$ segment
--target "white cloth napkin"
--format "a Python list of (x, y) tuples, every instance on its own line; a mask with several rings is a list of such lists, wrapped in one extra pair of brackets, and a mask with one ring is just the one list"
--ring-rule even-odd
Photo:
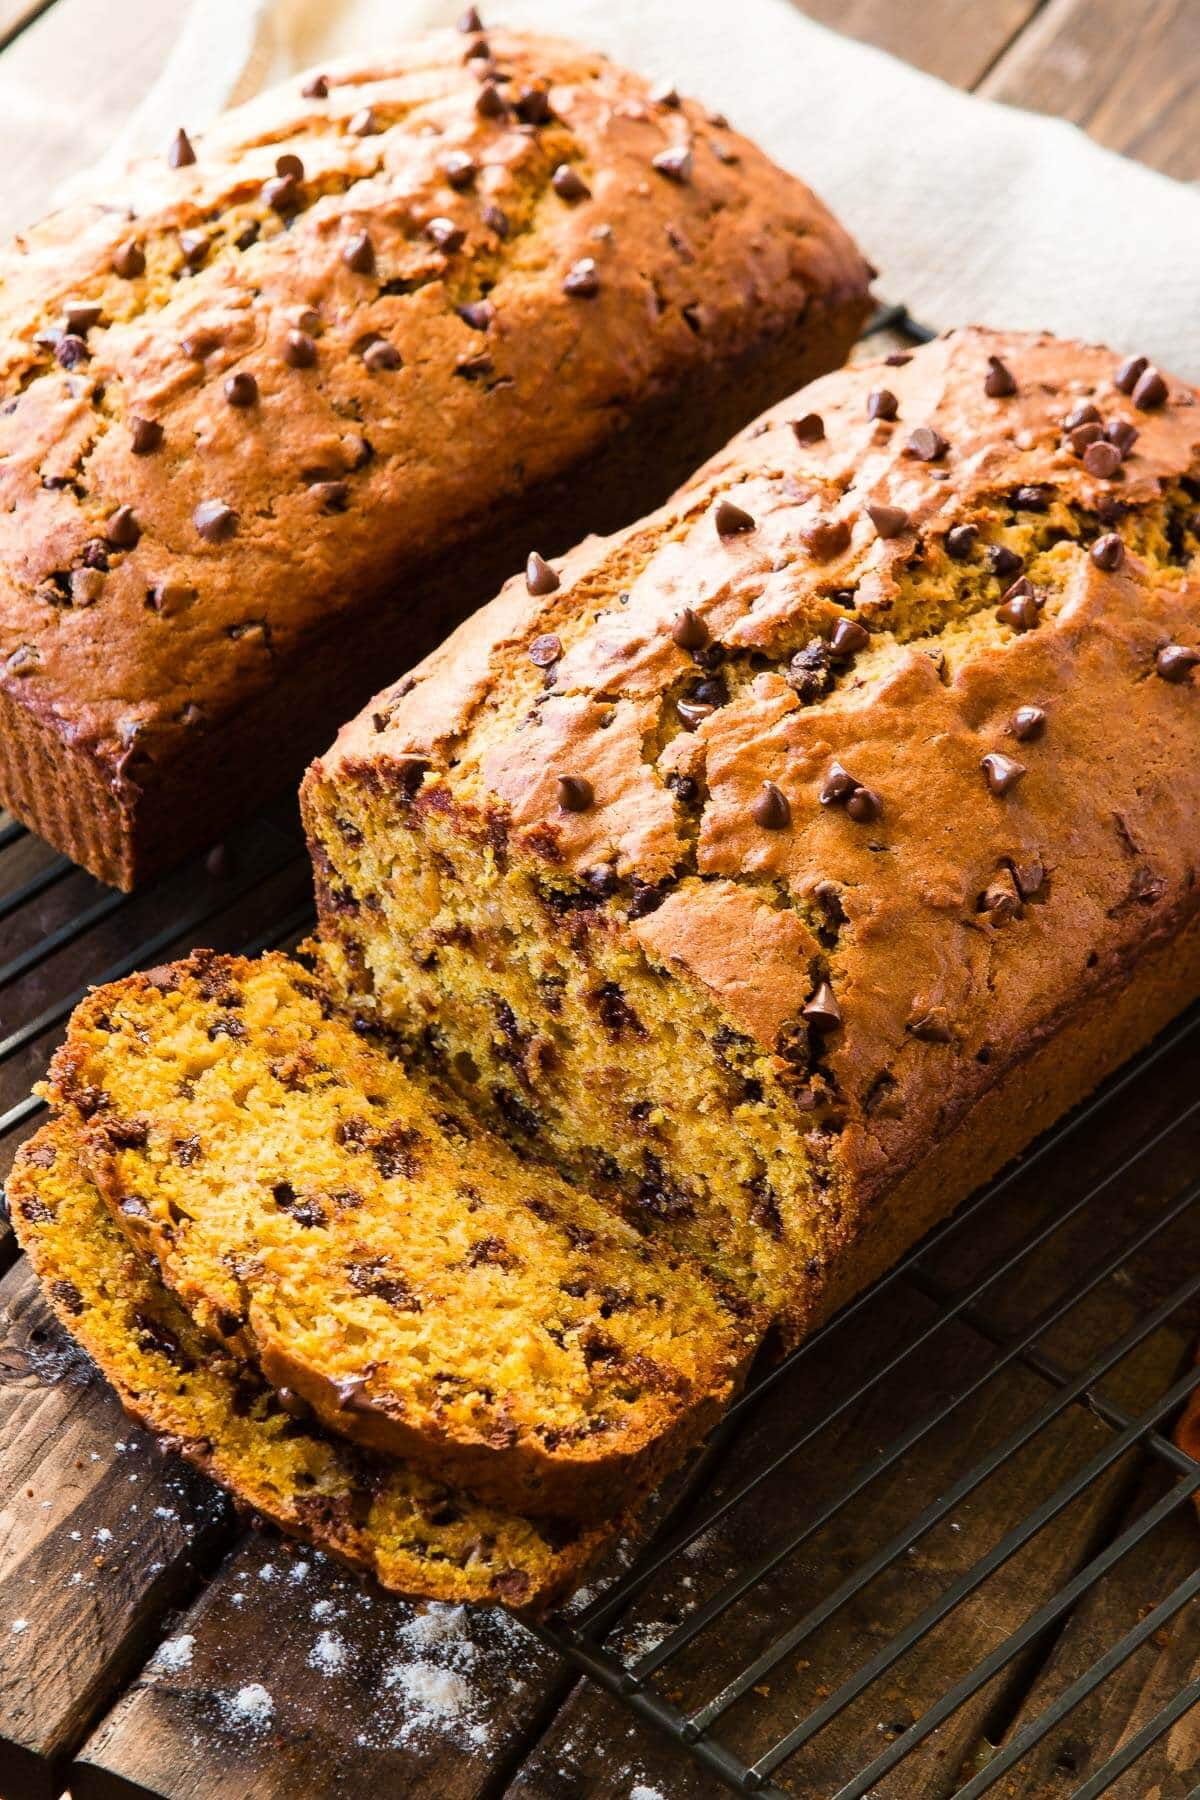
[[(815, 188), (847, 224), (880, 271), (878, 292), (934, 327), (965, 322), (1048, 329), (1150, 356), (1179, 375), (1200, 381), (1200, 188), (1175, 182), (1097, 146), (1072, 125), (966, 96), (888, 56), (818, 26), (781, 0), (554, 0), (493, 0), (483, 18), (570, 36), (707, 101)], [(113, 150), (117, 158), (164, 143), (178, 123), (200, 128), (218, 107), (322, 60), (455, 19), (466, 0), (198, 0), (168, 66)]]

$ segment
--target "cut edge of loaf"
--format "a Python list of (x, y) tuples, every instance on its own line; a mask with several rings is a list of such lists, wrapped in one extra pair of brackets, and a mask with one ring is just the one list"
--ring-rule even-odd
[(501, 1605), (536, 1616), (568, 1596), (630, 1520), (619, 1517), (606, 1529), (550, 1532), (547, 1527), (482, 1504), (399, 1463), (386, 1463), (288, 1414), (265, 1383), (247, 1400), (248, 1369), (233, 1358), (217, 1356), (186, 1314), (129, 1248), (82, 1169), (71, 1123), (54, 1118), (21, 1148), (9, 1184), (13, 1224), (53, 1311), (113, 1387), (129, 1415), (163, 1444), (221, 1483), (241, 1505), (345, 1564), (372, 1573), (383, 1587), (412, 1599)]
[[(751, 1308), (676, 1252), (653, 1254), (641, 1236), (590, 1197), (517, 1160), (498, 1137), (462, 1144), (454, 1112), (328, 1006), (303, 965), (277, 951), (253, 960), (199, 951), (188, 959), (96, 989), (76, 1009), (48, 1077), (48, 1096), (78, 1122), (82, 1160), (118, 1228), (215, 1344), (257, 1363), (274, 1386), (300, 1394), (327, 1428), (378, 1452), (397, 1456), (507, 1509), (544, 1517), (601, 1521), (655, 1487), (713, 1427), (741, 1386), (762, 1334)], [(240, 1140), (228, 1141), (231, 1116), (245, 1122)], [(462, 1308), (480, 1324), (463, 1332)]]

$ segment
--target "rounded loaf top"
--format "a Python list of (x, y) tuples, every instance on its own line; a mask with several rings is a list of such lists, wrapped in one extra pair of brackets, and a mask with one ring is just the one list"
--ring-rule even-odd
[(407, 565), (478, 522), (503, 497), (559, 471), (600, 444), (635, 404), (702, 363), (734, 357), (818, 305), (861, 301), (869, 274), (851, 241), (809, 191), (706, 111), (565, 42), (509, 32), (441, 32), (286, 83), (193, 137), (181, 133), (98, 197), (79, 200), (19, 236), (0, 258), (0, 560), (3, 679), (32, 711), (68, 720), (70, 739), (118, 765), (134, 746), (195, 727), (270, 683), (272, 668), (398, 558)]
[(317, 772), (335, 783), (363, 769), (496, 842), (548, 892), (574, 894), (569, 919), (627, 933), (655, 963), (701, 983), (739, 1030), (779, 1055), (801, 1035), (847, 1109), (862, 1119), (864, 1158), (939, 1111), (938, 1091), (979, 1086), (1097, 987), (1116, 980), (1144, 937), (1179, 929), (1196, 905), (1200, 705), (1200, 412), (1195, 391), (1137, 359), (1048, 337), (968, 330), (822, 379), (754, 424), (659, 511), (616, 538), (584, 544), (557, 567), (554, 590), (533, 595), (522, 578), (348, 727)]

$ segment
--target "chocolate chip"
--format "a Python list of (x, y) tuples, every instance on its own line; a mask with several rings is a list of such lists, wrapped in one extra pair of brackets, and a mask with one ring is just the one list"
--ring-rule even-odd
[(66, 332), (59, 339), (55, 347), (55, 359), (64, 369), (71, 369), (88, 360), (91, 354), (83, 337)]
[(763, 829), (773, 831), (785, 829), (791, 824), (791, 807), (786, 795), (774, 782), (763, 780), (759, 795), (754, 802), (751, 809), (753, 819)]
[(681, 722), (687, 730), (693, 731), (717, 710), (716, 706), (710, 703), (684, 698), (676, 701), (676, 710)]
[(1144, 355), (1127, 359), (1121, 363), (1114, 378), (1114, 385), (1121, 391), (1130, 395), (1148, 366), (1148, 360)]
[(158, 582), (148, 591), (148, 603), (154, 612), (169, 617), (184, 611), (194, 603), (197, 597), (197, 589), (187, 584), (169, 579)]
[(350, 493), (349, 484), (343, 480), (324, 480), (310, 483), (308, 493), (315, 498), (323, 511), (331, 513), (339, 513), (346, 510)]
[(164, 429), (159, 421), (132, 415), (130, 419), (130, 440), (132, 453), (139, 456), (153, 453), (161, 446), (164, 436)]
[(1097, 408), (1089, 402), (1075, 407), (1063, 420), (1063, 431), (1068, 434), (1089, 423), (1102, 424), (1102, 416)]
[(224, 385), (224, 392), (227, 402), (234, 407), (243, 408), (254, 405), (258, 398), (258, 384), (253, 375), (243, 370), (227, 376)]
[(1157, 674), (1166, 681), (1176, 684), (1184, 682), (1192, 670), (1200, 661), (1200, 652), (1180, 644), (1168, 644), (1157, 650), (1155, 662)]
[(221, 338), (218, 332), (209, 328), (199, 328), (187, 334), (181, 340), (180, 347), (184, 355), (190, 360), (202, 361), (220, 345)]
[(954, 561), (963, 561), (971, 554), (978, 538), (978, 526), (967, 523), (952, 527), (946, 536), (945, 543), (947, 553)]
[(328, 78), (323, 74), (316, 74), (305, 83), (301, 90), (302, 96), (309, 98), (323, 99), (328, 97), (329, 89)]
[(361, 137), (379, 134), (380, 128), (374, 109), (368, 106), (357, 111), (348, 122), (347, 130), (350, 134)]
[(868, 395), (867, 406), (867, 416), (869, 420), (894, 420), (898, 413), (898, 400), (894, 393), (887, 389), (874, 390)]
[(552, 567), (536, 552), (531, 552), (527, 560), (525, 575), (527, 590), (533, 596), (545, 596), (557, 590), (560, 584), (559, 577)]
[(1042, 708), (1032, 705), (1027, 705), (1017, 708), (1010, 720), (1010, 731), (1021, 742), (1034, 740), (1042, 735), (1046, 720), (1046, 713)]
[(1040, 620), (1040, 610), (1032, 591), (1013, 594), (1011, 598), (1007, 598), (997, 610), (996, 615), (999, 622), (1007, 624), (1018, 632), (1025, 632), (1036, 628)]
[(680, 184), (684, 184), (690, 181), (693, 164), (692, 151), (688, 144), (678, 144), (669, 147), (654, 155), (651, 160), (653, 168), (668, 179)]
[(703, 619), (690, 608), (684, 608), (677, 616), (671, 628), (671, 636), (674, 643), (680, 648), (687, 651), (694, 651), (704, 648), (710, 640), (710, 633)]
[(203, 261), (209, 248), (210, 240), (208, 233), (202, 230), (188, 230), (180, 233), (178, 242), (181, 253), (188, 267), (196, 269)]
[(882, 800), (877, 792), (864, 786), (858, 786), (845, 800), (845, 809), (849, 817), (858, 823), (868, 823), (878, 818), (882, 812)]
[(1032, 857), (1026, 862), (1012, 864), (1012, 874), (1017, 890), (1023, 899), (1030, 899), (1041, 891), (1045, 882), (1045, 870), (1040, 858)]
[(304, 177), (304, 166), (300, 157), (293, 153), (284, 153), (276, 157), (275, 165), (276, 175), (282, 178), (289, 177), (297, 181), (302, 181)]
[(475, 109), (479, 116), (486, 118), (499, 118), (506, 115), (507, 108), (499, 88), (494, 81), (488, 79), (482, 86), (475, 102)]
[(1009, 792), (1026, 774), (1025, 766), (1002, 753), (989, 753), (982, 758), (980, 765), (991, 793), (1001, 796)]
[(400, 353), (392, 343), (383, 337), (378, 337), (370, 341), (363, 351), (363, 364), (371, 373), (395, 370), (402, 366), (402, 358)]
[(448, 255), (458, 251), (465, 241), (465, 231), (451, 220), (443, 216), (437, 216), (428, 221), (425, 227), (425, 233), (439, 249)]
[(878, 536), (886, 540), (893, 539), (909, 529), (910, 523), (909, 515), (904, 509), (886, 505), (869, 504), (866, 509)]
[(510, 222), (507, 215), (502, 208), (493, 204), (483, 206), (481, 213), (481, 218), (484, 225), (502, 240), (507, 239), (510, 229)]
[(1089, 444), (1083, 453), (1083, 464), (1088, 473), (1098, 478), (1109, 479), (1118, 471), (1122, 460), (1121, 453), (1115, 445), (1104, 440)]
[(977, 899), (977, 911), (989, 915), (992, 925), (1000, 925), (1020, 915), (1022, 910), (1020, 897), (1010, 874), (1005, 870), (1004, 875), (991, 884)]
[(566, 775), (558, 778), (556, 784), (556, 798), (561, 809), (568, 812), (581, 813), (590, 809), (594, 802), (594, 793), (592, 785), (585, 777)]
[(1090, 549), (1091, 560), (1100, 569), (1110, 571), (1117, 569), (1124, 560), (1125, 548), (1122, 538), (1116, 533), (1108, 533), (1096, 539)]
[(479, 331), (487, 331), (495, 318), (495, 307), (490, 300), (484, 299), (479, 301), (468, 303), (456, 309), (459, 317), (472, 328)]
[(810, 1001), (802, 1009), (802, 1016), (813, 1030), (820, 1032), (828, 1032), (839, 1028), (842, 1023), (842, 1013), (829, 981), (820, 981)]
[(649, 95), (650, 100), (654, 103), (670, 109), (678, 109), (681, 104), (679, 93), (672, 82), (662, 82), (651, 89)]
[(167, 160), (171, 168), (177, 169), (196, 163), (196, 156), (193, 147), (185, 131), (180, 127), (168, 148)]
[(575, 262), (568, 271), (562, 285), (564, 293), (571, 297), (593, 297), (598, 293), (600, 286), (599, 271), (593, 258), (585, 257)]
[(1091, 422), (1079, 426), (1068, 434), (1067, 443), (1074, 454), (1081, 458), (1089, 445), (1103, 439), (1103, 432), (1099, 423)]
[(143, 274), (146, 266), (144, 252), (140, 244), (134, 239), (127, 239), (113, 252), (112, 265), (114, 271), (120, 278), (133, 279)]
[(317, 346), (315, 340), (305, 332), (298, 330), (291, 330), (287, 335), (284, 348), (284, 361), (293, 368), (307, 368), (315, 364), (317, 357)]
[(561, 163), (555, 168), (551, 177), (551, 184), (555, 192), (564, 200), (573, 201), (591, 197), (591, 191), (587, 184), (574, 166), (569, 163)]
[(1046, 486), (1038, 484), (1018, 487), (1013, 497), (1015, 506), (1021, 510), (1040, 513), (1047, 510), (1053, 491)]
[(830, 639), (830, 652), (836, 658), (849, 658), (867, 647), (870, 641), (870, 634), (860, 623), (846, 618), (840, 618), (837, 623)]
[(193, 523), (200, 536), (206, 541), (213, 543), (226, 541), (236, 533), (239, 515), (223, 501), (214, 499), (201, 502), (193, 511)]
[(715, 508), (714, 521), (719, 536), (726, 537), (755, 530), (755, 521), (750, 514), (726, 498), (721, 498)]
[(375, 256), (374, 249), (369, 233), (363, 229), (350, 238), (341, 250), (341, 259), (344, 265), (353, 272), (364, 274), (370, 274), (375, 269)]
[(1132, 399), (1135, 406), (1144, 411), (1156, 409), (1164, 404), (1169, 396), (1166, 381), (1155, 367), (1148, 367), (1140, 377), (1132, 391)]
[(138, 544), (141, 534), (141, 529), (131, 507), (127, 505), (121, 505), (107, 520), (104, 534), (106, 543), (115, 549), (132, 549)]
[(451, 151), (441, 160), (440, 168), (444, 178), (451, 187), (458, 191), (462, 191), (473, 185), (477, 172), (477, 164), (469, 154), (463, 151)]
[(519, 90), (515, 103), (515, 109), (518, 117), (525, 123), (536, 126), (544, 125), (551, 118), (551, 108), (547, 91), (544, 86), (535, 83), (523, 87)]
[(1001, 359), (993, 354), (988, 357), (989, 368), (984, 383), (985, 394), (992, 398), (1010, 397), (1017, 392), (1017, 385), (1013, 376)]
[(861, 785), (838, 761), (832, 761), (819, 791), (819, 803), (824, 806), (843, 805)]
[(466, 34), (479, 33), (484, 29), (477, 9), (471, 5), (460, 17), (457, 22), (457, 28), (460, 33)]
[(1104, 434), (1107, 440), (1115, 446), (1123, 459), (1128, 456), (1139, 434), (1136, 428), (1130, 423), (1120, 420), (1111, 420), (1104, 428)]
[(907, 446), (908, 451), (920, 460), (927, 462), (935, 462), (940, 460), (948, 453), (949, 445), (946, 439), (931, 426), (918, 426), (910, 435)]
[(804, 703), (811, 703), (822, 697), (830, 683), (830, 659), (828, 647), (821, 638), (812, 638), (804, 648), (794, 654), (789, 663), (786, 680)]
[(530, 644), (527, 653), (531, 662), (540, 669), (546, 669), (554, 665), (561, 657), (563, 648), (560, 638), (554, 633), (545, 633), (534, 638)]
[(102, 306), (98, 303), (77, 303), (67, 306), (65, 313), (65, 327), (66, 333), (85, 337), (90, 330), (95, 327), (102, 317)]
[(907, 1028), (911, 1035), (920, 1041), (934, 1043), (948, 1043), (952, 1041), (953, 1033), (944, 1007), (933, 1007), (924, 1012), (915, 1015), (908, 1021)]
[(808, 413), (798, 420), (792, 421), (792, 429), (798, 442), (803, 445), (812, 444), (824, 438), (825, 430), (822, 417), (815, 413)]
[(993, 574), (1001, 581), (1006, 581), (1011, 577), (1018, 575), (1024, 566), (1022, 557), (1005, 545), (987, 545), (986, 555)]
[(283, 217), (297, 210), (300, 204), (299, 188), (296, 179), (290, 175), (278, 175), (265, 181), (261, 190), (261, 197), (264, 203)]

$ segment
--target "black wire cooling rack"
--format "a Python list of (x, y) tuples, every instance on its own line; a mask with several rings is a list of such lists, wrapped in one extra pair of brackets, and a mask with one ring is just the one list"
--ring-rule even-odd
[[(1177, 1633), (1200, 1589), (1191, 1503), (1200, 1488), (1200, 1466), (1171, 1441), (1172, 1423), (1200, 1378), (1190, 1356), (1200, 1319), (1200, 1012), (1197, 1007), (788, 1359), (761, 1369), (695, 1468), (670, 1495), (657, 1536), (624, 1572), (565, 1617), (535, 1628), (540, 1639), (673, 1743), (682, 1782), (690, 1759), (737, 1793), (864, 1800), (869, 1796), (1144, 1795), (1138, 1771), (1200, 1701), (1200, 1629), (1190, 1650)], [(133, 897), (104, 890), (13, 822), (0, 827), (0, 1169), (42, 1110), (28, 1092), (84, 988), (205, 943), (252, 952), (296, 939), (311, 924), (310, 872), (291, 803), (234, 832), (228, 844)], [(896, 307), (871, 322), (914, 342), (929, 336)], [(1200, 1794), (1200, 1771), (1184, 1749), (1177, 1785), (1154, 1793)]]

